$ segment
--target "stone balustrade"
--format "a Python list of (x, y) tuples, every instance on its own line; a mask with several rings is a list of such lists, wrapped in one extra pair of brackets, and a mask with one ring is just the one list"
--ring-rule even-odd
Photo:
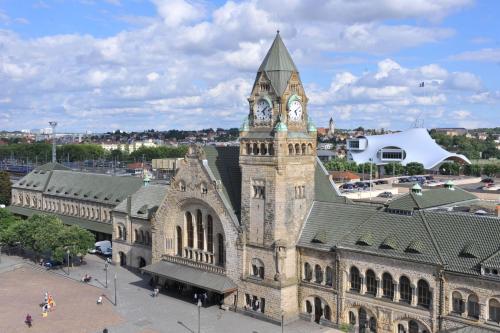
[[(225, 275), (225, 269), (222, 267), (199, 261), (195, 261), (195, 260), (183, 257), (167, 255), (166, 254), (162, 256), (163, 260), (184, 265), (199, 269), (213, 273), (221, 275)], [(203, 251), (191, 249), (193, 251), (206, 253)]]

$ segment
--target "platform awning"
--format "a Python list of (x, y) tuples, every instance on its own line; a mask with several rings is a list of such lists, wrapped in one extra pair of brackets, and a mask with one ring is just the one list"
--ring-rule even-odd
[(180, 264), (164, 261), (160, 261), (141, 268), (144, 272), (163, 277), (183, 283), (219, 293), (226, 293), (231, 292), (237, 289), (237, 285), (229, 278), (225, 276), (209, 272)]

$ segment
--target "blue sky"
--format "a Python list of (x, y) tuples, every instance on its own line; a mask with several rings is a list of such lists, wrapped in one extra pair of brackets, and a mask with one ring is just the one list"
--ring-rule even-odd
[[(246, 101), (257, 69), (278, 28), (299, 69), (309, 98), (309, 113), (318, 126), (325, 126), (332, 115), (339, 128), (358, 127), (403, 129), (411, 127), (417, 118), (423, 119), (426, 127), (485, 127), (500, 126), (500, 23), (495, 16), (500, 10), (499, 1), (447, 0), (416, 0), (409, 2), (394, 0), (316, 0), (313, 7), (309, 1), (251, 0), (247, 1), (149, 0), (0, 0), (0, 130), (43, 128), (52, 119), (58, 120), (62, 131), (93, 131), (157, 129), (223, 127), (238, 127), (249, 108)], [(418, 82), (426, 82), (425, 88), (418, 88)]]

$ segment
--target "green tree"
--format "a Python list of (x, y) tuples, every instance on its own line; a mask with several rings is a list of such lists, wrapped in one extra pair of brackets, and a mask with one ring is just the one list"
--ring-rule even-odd
[(3, 171), (0, 171), (0, 204), (8, 205), (10, 204), (11, 196), (11, 185), (10, 176), (7, 172)]
[(439, 173), (443, 175), (458, 175), (459, 173), (460, 168), (459, 164), (452, 162), (445, 162), (441, 164), (439, 168)]
[(483, 174), (491, 177), (496, 176), (500, 171), (500, 166), (499, 166), (495, 164), (491, 163), (489, 164), (484, 164), (482, 170), (482, 172)]
[(8, 239), (10, 238), (8, 234), (10, 232), (9, 229), (13, 227), (11, 226), (19, 222), (19, 218), (16, 217), (6, 209), (1, 209), (0, 207), (0, 243), (8, 243)]
[(331, 160), (324, 163), (325, 168), (330, 171), (349, 171), (356, 172), (358, 171), (358, 167), (355, 162), (345, 160), (345, 159), (336, 158)]
[(385, 165), (384, 166), (384, 170), (386, 175), (394, 175), (398, 176), (404, 174), (405, 170), (404, 165), (403, 167), (400, 163), (394, 162), (392, 162)]
[(187, 146), (171, 147), (159, 146), (161, 147), (141, 147), (130, 154), (130, 159), (132, 160), (134, 159), (138, 161), (142, 161), (144, 157), (144, 161), (151, 161), (152, 159), (169, 158), (173, 158), (184, 157), (187, 152), (188, 148)]
[(468, 164), (464, 166), (464, 174), (470, 176), (480, 176), (481, 174), (481, 166), (478, 164)]
[(423, 174), (425, 169), (424, 168), (423, 164), (416, 162), (411, 162), (405, 165), (405, 173), (409, 175), (418, 175)]

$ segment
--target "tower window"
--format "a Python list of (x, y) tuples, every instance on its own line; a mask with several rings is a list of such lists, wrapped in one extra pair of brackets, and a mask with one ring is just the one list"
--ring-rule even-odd
[(265, 199), (265, 186), (255, 185), (253, 186), (253, 190), (254, 192), (253, 197), (259, 199)]
[(305, 186), (303, 185), (301, 186), (296, 186), (295, 189), (295, 198), (298, 199), (305, 198)]
[(260, 90), (263, 91), (268, 91), (270, 90), (270, 86), (269, 83), (260, 83)]

